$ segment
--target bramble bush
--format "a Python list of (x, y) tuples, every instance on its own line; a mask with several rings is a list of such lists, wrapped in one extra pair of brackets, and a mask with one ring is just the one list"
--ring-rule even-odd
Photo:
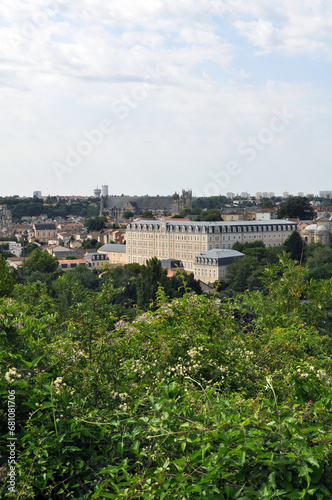
[[(57, 299), (49, 296), (45, 284), (31, 283), (15, 286), (12, 297), (3, 297), (0, 304), (1, 372), (0, 390), (4, 401), (8, 390), (16, 390), (17, 430), (17, 482), (15, 495), (8, 492), (6, 484), (7, 455), (1, 452), (1, 498), (91, 499), (242, 499), (328, 499), (332, 497), (332, 424), (331, 329), (325, 308), (331, 307), (332, 280), (308, 281), (302, 266), (283, 255), (278, 262), (265, 269), (262, 280), (267, 293), (249, 292), (230, 300), (186, 292), (183, 297), (170, 300), (161, 287), (151, 311), (138, 311), (133, 321), (119, 316), (113, 300), (117, 291), (107, 279), (99, 291), (82, 289), (75, 280), (59, 278)], [(2, 450), (6, 450), (6, 436), (4, 432), (1, 439)], [(6, 412), (0, 415), (2, 427), (6, 427)]]

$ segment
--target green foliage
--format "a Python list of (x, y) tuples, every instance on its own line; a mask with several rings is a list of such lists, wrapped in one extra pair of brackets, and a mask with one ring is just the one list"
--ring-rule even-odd
[(6, 261), (2, 255), (0, 253), (0, 297), (4, 297), (8, 296), (12, 293), (14, 286), (15, 282), (13, 278), (12, 273)]
[(220, 210), (216, 209), (211, 209), (201, 212), (200, 216), (194, 220), (213, 221), (222, 221), (223, 219), (221, 216)]
[(305, 246), (305, 256), (307, 265), (311, 268), (322, 266), (326, 264), (332, 264), (332, 248), (327, 246), (320, 243), (313, 243)]
[(291, 235), (288, 237), (284, 243), (284, 246), (287, 252), (289, 252), (292, 259), (294, 260), (301, 261), (303, 260), (304, 250), (304, 242), (301, 237), (298, 231), (293, 231)]
[(302, 220), (309, 220), (313, 219), (314, 212), (313, 208), (306, 197), (297, 196), (288, 198), (286, 202), (284, 202), (278, 210), (278, 218), (282, 219), (283, 218), (298, 218)]
[(91, 239), (85, 239), (82, 244), (82, 248), (85, 249), (97, 249), (104, 245), (94, 238)]
[(155, 217), (153, 213), (151, 212), (153, 211), (144, 211), (142, 214), (142, 218), (145, 219), (155, 219)]
[[(95, 499), (224, 499), (327, 499), (332, 497), (332, 360), (331, 330), (326, 312), (332, 305), (332, 280), (307, 281), (307, 270), (285, 255), (261, 272), (265, 293), (255, 291), (222, 302), (215, 296), (198, 295), (189, 291), (183, 275), (183, 296), (170, 300), (166, 289), (169, 285), (158, 262), (154, 259), (145, 266), (133, 264), (106, 272), (98, 289), (85, 288), (78, 276), (83, 270), (70, 271), (54, 281), (54, 297), (50, 295), (46, 283), (34, 282), (14, 286), (13, 297), (0, 299), (0, 371), (0, 390), (5, 400), (9, 391), (15, 390), (16, 430), (18, 457), (16, 468), (16, 495), (11, 495), (4, 480), (0, 486), (0, 498)], [(154, 300), (154, 309), (129, 318), (119, 316), (121, 293), (137, 282), (141, 283), (144, 300)], [(5, 450), (0, 457), (2, 477), (6, 474), (8, 456)], [(146, 287), (152, 288), (159, 279), (166, 286), (157, 288), (153, 297), (148, 297)], [(6, 450), (8, 434), (1, 433), (0, 448)], [(0, 413), (0, 424), (6, 429), (6, 413)]]
[(193, 209), (219, 209), (227, 204), (230, 200), (226, 199), (228, 198), (224, 196), (212, 196), (210, 197), (203, 197), (197, 198), (192, 202)]
[(134, 216), (134, 212), (130, 211), (131, 210), (126, 210), (125, 212), (124, 210), (123, 216), (125, 219), (129, 219), (133, 217)]
[(38, 248), (34, 249), (25, 263), (25, 273), (28, 275), (35, 271), (38, 271), (42, 273), (50, 273), (55, 272), (58, 266), (58, 260), (47, 252), (48, 251), (43, 252)]
[(98, 216), (99, 217), (90, 218), (85, 220), (83, 225), (87, 228), (88, 232), (101, 231), (106, 227), (107, 218)]

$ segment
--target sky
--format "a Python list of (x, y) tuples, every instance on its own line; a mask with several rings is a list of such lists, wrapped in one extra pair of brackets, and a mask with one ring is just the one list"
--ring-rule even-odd
[(332, 3), (328, 0), (201, 0), (79, 0), (2, 0), (0, 7), (0, 127), (1, 146), (0, 175), (0, 196), (32, 196), (33, 191), (42, 191), (42, 195), (92, 195), (95, 188), (107, 184), (110, 194), (146, 195), (168, 195), (190, 188), (195, 196), (211, 196), (235, 192), (261, 192), (318, 194), (319, 190), (332, 190), (331, 161), (332, 114), (331, 72), (332, 52)]

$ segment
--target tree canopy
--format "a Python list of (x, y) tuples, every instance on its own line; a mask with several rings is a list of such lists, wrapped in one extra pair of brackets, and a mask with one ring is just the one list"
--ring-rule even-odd
[(283, 218), (298, 218), (301, 220), (313, 220), (314, 211), (307, 198), (305, 197), (297, 196), (288, 198), (286, 202), (284, 202), (278, 210), (278, 217), (282, 219)]

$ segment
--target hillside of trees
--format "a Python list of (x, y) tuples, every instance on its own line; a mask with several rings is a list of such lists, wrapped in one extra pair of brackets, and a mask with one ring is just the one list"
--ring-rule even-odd
[(9, 395), (15, 394), (16, 441), (15, 492), (10, 492), (8, 486), (7, 409), (1, 412), (0, 498), (29, 499), (206, 499), (328, 499), (332, 497), (332, 326), (328, 313), (332, 306), (332, 279), (318, 279), (310, 274), (317, 264), (328, 265), (330, 254), (320, 247), (312, 248), (306, 257), (308, 267), (284, 253), (266, 259), (264, 247), (254, 247), (248, 258), (257, 260), (261, 267), (256, 277), (259, 284), (228, 298), (218, 292), (209, 296), (195, 291), (195, 282), (180, 273), (172, 280), (166, 277), (156, 258), (142, 266), (134, 264), (97, 274), (80, 268), (63, 273), (47, 268), (43, 281), (30, 278), (37, 270), (32, 267), (19, 284), (0, 256), (0, 388), (5, 409)]
[(19, 198), (17, 195), (12, 197), (0, 197), (0, 205), (7, 204), (11, 211), (14, 223), (20, 221), (23, 216), (31, 216), (29, 217), (45, 215), (50, 219), (58, 217), (65, 217), (70, 215), (84, 217), (94, 217), (99, 215), (99, 203), (97, 199), (91, 198), (84, 200), (76, 200), (68, 202), (67, 200), (55, 197), (50, 197), (45, 200), (36, 198)]

